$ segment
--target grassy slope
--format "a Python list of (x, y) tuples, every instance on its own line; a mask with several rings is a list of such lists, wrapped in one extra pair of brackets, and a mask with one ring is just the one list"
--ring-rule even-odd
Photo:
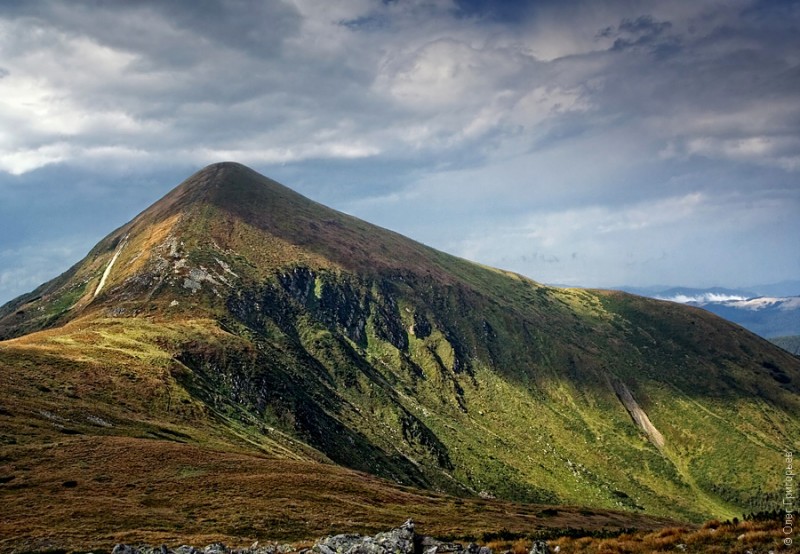
[[(561, 351), (569, 337), (538, 336), (524, 356), (516, 349), (502, 348), (494, 355), (519, 357), (486, 363), (489, 353), (474, 352), (469, 371), (454, 372), (455, 349), (436, 324), (424, 339), (410, 334), (404, 350), (377, 335), (375, 320), (368, 321), (365, 342), (360, 346), (320, 322), (326, 315), (312, 307), (287, 331), (274, 324), (267, 339), (263, 327), (247, 322), (262, 333), (256, 355), (246, 327), (237, 329), (241, 336), (221, 331), (212, 320), (180, 321), (135, 318), (79, 319), (64, 328), (7, 342), (6, 363), (17, 366), (28, 358), (41, 369), (26, 383), (37, 385), (27, 396), (39, 399), (38, 386), (78, 396), (70, 413), (57, 397), (37, 408), (70, 419), (91, 407), (101, 419), (115, 421), (115, 434), (128, 427), (134, 436), (181, 438), (197, 443), (259, 449), (274, 454), (326, 458), (405, 482), (456, 492), (481, 492), (522, 500), (630, 509), (694, 519), (710, 515), (731, 516), (769, 506), (780, 476), (771, 471), (779, 462), (782, 444), (790, 444), (798, 424), (786, 414), (796, 397), (786, 394), (784, 411), (758, 397), (781, 398), (781, 389), (760, 382), (751, 399), (732, 386), (727, 399), (722, 384), (687, 380), (688, 367), (671, 365), (672, 347), (656, 357), (662, 366), (646, 369), (633, 336), (629, 350), (616, 348), (615, 373), (628, 381), (669, 443), (663, 453), (646, 441), (604, 380), (610, 360), (603, 360), (604, 342), (618, 339), (605, 333), (602, 326), (631, 320), (637, 314), (616, 306), (628, 319), (617, 321), (592, 292), (547, 290), (566, 304), (593, 313), (594, 344), (583, 344), (588, 353)], [(257, 387), (247, 390), (225, 390), (225, 383), (251, 380), (263, 384), (260, 375), (262, 365), (298, 368), (269, 383), (290, 385), (268, 401), (269, 410), (258, 410)], [(522, 341), (499, 314), (508, 308), (483, 306), (481, 310), (495, 337), (482, 347)], [(53, 359), (52, 367), (63, 366), (65, 356), (81, 368), (70, 376), (45, 376), (40, 359)], [(453, 329), (459, 322), (439, 322), (459, 349), (476, 350), (481, 344), (466, 345), (468, 329)], [(299, 408), (308, 404), (298, 390), (327, 406), (309, 422), (298, 424)], [(412, 325), (411, 307), (435, 304), (435, 300), (399, 298), (397, 310)], [(420, 422), (440, 443), (435, 447), (407, 430), (412, 422)], [(343, 432), (354, 439), (348, 444), (325, 442), (326, 435), (339, 437)], [(175, 358), (192, 353), (195, 364), (188, 367)], [(107, 432), (84, 422), (78, 432)], [(442, 472), (438, 454), (444, 451), (450, 468)], [(321, 452), (302, 450), (299, 440), (316, 446)], [(497, 371), (512, 365), (528, 370)], [(111, 370), (101, 380), (98, 366)], [(225, 367), (225, 360), (236, 360), (236, 367)], [(124, 407), (128, 422), (115, 411)], [(216, 367), (216, 373), (205, 371), (203, 365)], [(647, 329), (630, 327), (639, 335)]]
[[(756, 337), (699, 310), (614, 293), (551, 289), (513, 274), (466, 262), (311, 202), (239, 166), (223, 165), (204, 170), (133, 221), (105, 238), (80, 265), (33, 296), (0, 309), (6, 335), (72, 320), (66, 327), (0, 344), (5, 410), (13, 414), (2, 436), (19, 447), (42, 442), (60, 425), (60, 434), (118, 435), (176, 440), (211, 448), (303, 459), (330, 460), (402, 482), (463, 495), (484, 492), (507, 498), (624, 509), (698, 520), (709, 515), (728, 517), (775, 506), (782, 451), (799, 448), (798, 361)], [(667, 440), (658, 450), (633, 423), (614, 391), (613, 381), (623, 382)], [(103, 291), (93, 298), (100, 275), (122, 243), (122, 249)], [(19, 398), (27, 398), (29, 409), (10, 410)], [(86, 414), (114, 423), (112, 429), (87, 419)], [(199, 274), (204, 276), (195, 291), (187, 282)]]
[(666, 521), (599, 510), (561, 508), (556, 513), (541, 506), (454, 497), (404, 487), (324, 462), (325, 457), (271, 428), (258, 433), (191, 397), (179, 383), (185, 369), (171, 357), (177, 344), (199, 340), (216, 348), (232, 348), (239, 339), (217, 329), (210, 321), (156, 322), (137, 319), (79, 319), (56, 331), (47, 331), (0, 344), (0, 422), (0, 501), (5, 508), (0, 528), (4, 548), (108, 548), (118, 541), (204, 544), (216, 540), (242, 545), (260, 539), (301, 541), (344, 530), (375, 533), (413, 516), (426, 532), (446, 537), (473, 538), (504, 528), (521, 535), (537, 529), (586, 528), (656, 528)]

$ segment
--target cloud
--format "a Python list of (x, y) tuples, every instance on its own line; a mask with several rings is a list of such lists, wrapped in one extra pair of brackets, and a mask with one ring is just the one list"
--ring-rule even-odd
[(661, 299), (685, 304), (688, 303), (702, 304), (711, 303), (720, 303), (732, 301), (739, 301), (748, 300), (745, 296), (720, 293), (704, 293), (695, 295), (677, 294), (669, 297), (657, 296), (655, 297)]
[(751, 136), (744, 138), (733, 138), (699, 137), (689, 140), (685, 145), (686, 154), (723, 158), (739, 162), (749, 162), (767, 165), (773, 165), (791, 172), (800, 170), (800, 137)]
[[(769, 30), (784, 38), (787, 23), (741, 10), (747, 4), (677, 3), (669, 9), (652, 2), (635, 11), (618, 2), (578, 4), (578, 8), (547, 2), (525, 9), (474, 2), (374, 2), (358, 0), (325, 4), (298, 0), (287, 3), (206, 0), (192, 10), (185, 2), (94, 5), (83, 1), (66, 6), (47, 2), (22, 3), (0, 12), (3, 39), (0, 45), (8, 74), (0, 83), (4, 97), (0, 120), (15, 133), (0, 140), (0, 169), (19, 174), (51, 162), (89, 160), (98, 147), (112, 145), (120, 152), (153, 152), (155, 159), (193, 161), (199, 152), (234, 152), (266, 164), (323, 157), (429, 157), (445, 155), (473, 159), (501, 150), (511, 154), (537, 147), (543, 135), (551, 142), (561, 133), (552, 129), (582, 126), (569, 114), (590, 113), (583, 126), (611, 123), (623, 113), (647, 123), (641, 131), (662, 141), (661, 153), (688, 156), (709, 155), (711, 148), (697, 148), (698, 141), (745, 141), (759, 137), (774, 139), (799, 112), (791, 75), (775, 60), (763, 65), (771, 51)], [(759, 74), (782, 90), (765, 117), (748, 120), (761, 96), (742, 88), (739, 75)], [(739, 122), (738, 136), (704, 134), (696, 122), (703, 117)], [(773, 160), (746, 159), (793, 169), (797, 147)], [(679, 45), (682, 59), (670, 58), (670, 66), (653, 64), (669, 45)], [(333, 136), (328, 147), (308, 147), (320, 134)], [(60, 145), (66, 137), (76, 147), (64, 154)], [(732, 73), (728, 61), (734, 57), (740, 63)], [(765, 29), (753, 37), (754, 23)]]
[[(587, 275), (592, 275), (594, 286), (614, 286), (634, 282), (664, 283), (677, 282), (709, 286), (725, 281), (738, 286), (757, 281), (761, 263), (790, 250), (792, 239), (788, 236), (766, 240), (762, 232), (769, 218), (773, 225), (793, 225), (792, 204), (780, 208), (767, 198), (754, 204), (738, 195), (714, 197), (697, 192), (629, 204), (595, 205), (572, 209), (533, 211), (507, 219), (503, 224), (471, 222), (473, 231), (452, 239), (447, 249), (461, 256), (530, 275), (543, 282), (572, 285), (587, 285)], [(749, 253), (748, 262), (735, 278), (717, 270), (728, 265), (742, 251)], [(771, 274), (791, 275), (798, 261), (786, 259), (778, 263), (772, 262)], [(717, 246), (721, 240), (737, 248), (721, 249)]]
[[(701, 217), (744, 218), (752, 236), (771, 242), (769, 263), (763, 251), (752, 254), (790, 278), (800, 260), (779, 251), (786, 241), (766, 228), (770, 208), (782, 218), (785, 210), (800, 210), (796, 178), (800, 165), (800, 36), (800, 14), (794, 4), (750, 0), (658, 1), (498, 2), (475, 0), (339, 1), (335, 2), (230, 0), (109, 2), (39, 0), (0, 3), (0, 196), (14, 188), (12, 218), (33, 217), (42, 190), (51, 190), (41, 178), (62, 175), (105, 183), (103, 190), (123, 190), (147, 180), (139, 198), (152, 200), (198, 166), (224, 159), (237, 159), (331, 204), (443, 248), (456, 248), (485, 262), (529, 259), (519, 266), (536, 278), (540, 261), (555, 278), (554, 268), (571, 266), (570, 279), (606, 283), (624, 267), (639, 267), (637, 280), (657, 279), (655, 270), (670, 273), (662, 256), (690, 261), (675, 244), (668, 219), (684, 217), (686, 247), (692, 228), (726, 250), (732, 243)], [(510, 221), (524, 228), (531, 213), (550, 223), (536, 228), (549, 242), (504, 230)], [(61, 201), (88, 205), (109, 198), (87, 195), (78, 187)], [(732, 260), (720, 260), (719, 274), (731, 273)], [(18, 250), (25, 237), (0, 239)], [(800, 224), (786, 220), (786, 233), (797, 231)], [(128, 212), (117, 206), (117, 226)], [(733, 211), (712, 208), (717, 200)], [(21, 182), (37, 188), (21, 193)]]
[(515, 59), (515, 53), (492, 48), (477, 48), (453, 39), (439, 39), (423, 45), (419, 49), (399, 55), (391, 54), (383, 61), (381, 74), (377, 77), (377, 88), (405, 107), (418, 111), (435, 113), (444, 110), (453, 110), (480, 104), (504, 92), (499, 83), (522, 71), (533, 60)]

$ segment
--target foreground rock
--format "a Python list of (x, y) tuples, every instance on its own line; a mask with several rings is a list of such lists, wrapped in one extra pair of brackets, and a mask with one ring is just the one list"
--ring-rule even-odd
[[(200, 549), (186, 545), (172, 549), (163, 544), (159, 547), (145, 546), (134, 546), (119, 544), (114, 547), (112, 554), (287, 554), (297, 552), (301, 554), (493, 554), (490, 548), (470, 543), (465, 546), (459, 543), (451, 543), (439, 541), (431, 537), (416, 534), (413, 521), (409, 519), (401, 526), (390, 531), (381, 533), (371, 537), (354, 534), (342, 534), (326, 537), (317, 541), (311, 549), (303, 549), (299, 551), (290, 545), (269, 544), (261, 545), (257, 542), (246, 548), (230, 548), (221, 543), (215, 543)], [(549, 554), (549, 549), (544, 541), (534, 541), (529, 554)]]
[(352, 534), (344, 534), (324, 538), (317, 542), (312, 549), (315, 554), (414, 554), (417, 537), (415, 533), (413, 521), (409, 519), (400, 527), (384, 533), (380, 533), (371, 538)]
[(175, 548), (170, 548), (165, 545), (157, 546), (152, 546), (142, 545), (134, 546), (123, 544), (117, 544), (112, 551), (112, 554), (286, 554), (298, 552), (295, 548), (290, 545), (283, 545), (272, 543), (261, 545), (257, 542), (249, 547), (241, 548), (231, 548), (222, 543), (213, 543), (202, 548), (186, 545), (182, 545)]

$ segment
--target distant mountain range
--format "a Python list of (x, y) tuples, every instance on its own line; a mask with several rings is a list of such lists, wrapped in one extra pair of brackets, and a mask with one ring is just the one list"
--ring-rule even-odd
[(794, 335), (792, 336), (787, 336), (777, 337), (769, 340), (774, 343), (788, 351), (793, 354), (800, 356), (800, 335)]
[(707, 288), (669, 287), (620, 287), (617, 289), (653, 298), (680, 303), (703, 308), (766, 338), (786, 337), (800, 335), (800, 281), (787, 281), (777, 284), (756, 286), (745, 289), (733, 289), (717, 287)]
[(772, 297), (800, 296), (800, 280), (787, 280), (776, 283), (760, 284), (739, 288), (711, 287), (690, 287), (671, 285), (656, 285), (644, 287), (636, 286), (623, 286), (611, 287), (614, 289), (654, 298), (667, 298), (675, 296), (687, 296), (691, 297), (707, 295), (714, 295), (749, 298), (761, 296)]

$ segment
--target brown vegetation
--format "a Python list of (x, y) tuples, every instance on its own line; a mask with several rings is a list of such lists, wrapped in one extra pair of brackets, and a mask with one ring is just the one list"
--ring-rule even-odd
[(577, 539), (564, 537), (550, 542), (551, 550), (558, 546), (560, 554), (629, 554), (689, 552), (708, 554), (729, 554), (794, 552), (791, 547), (784, 544), (785, 537), (779, 520), (759, 521), (727, 522), (723, 524), (717, 521), (709, 521), (699, 529), (682, 527), (669, 527), (653, 532), (639, 532), (622, 534), (617, 537), (600, 539), (587, 537)]
[[(395, 527), (411, 516), (420, 532), (448, 539), (479, 540), (498, 528), (518, 537), (545, 530), (557, 535), (557, 530), (574, 526), (576, 522), (589, 531), (635, 527), (651, 530), (667, 523), (662, 519), (602, 511), (583, 516), (577, 508), (559, 508), (554, 516), (546, 507), (474, 498), (459, 498), (397, 485), (375, 477), (329, 464), (269, 458), (211, 450), (174, 442), (118, 437), (77, 436), (46, 444), (0, 448), (0, 505), (4, 506), (0, 526), (0, 547), (3, 551), (56, 549), (109, 549), (117, 542), (177, 545), (183, 543), (202, 545), (219, 540), (231, 545), (248, 545), (255, 540), (307, 541), (324, 535), (345, 532), (373, 533)], [(512, 550), (522, 552), (525, 546), (518, 542)]]

